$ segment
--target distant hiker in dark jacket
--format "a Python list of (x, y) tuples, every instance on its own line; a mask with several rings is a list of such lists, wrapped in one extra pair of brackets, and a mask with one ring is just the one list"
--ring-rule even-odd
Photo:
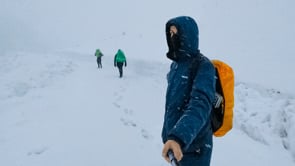
[(115, 56), (114, 61), (114, 66), (117, 67), (118, 67), (119, 71), (119, 77), (122, 78), (123, 76), (123, 64), (126, 68), (127, 64), (127, 63), (125, 55), (121, 49), (118, 49), (118, 50)]
[[(166, 99), (164, 121), (162, 132), (162, 140), (164, 144), (162, 155), (169, 163), (170, 161), (167, 155), (168, 151), (172, 151), (180, 166), (209, 166), (210, 164), (212, 149), (212, 134), (210, 118), (211, 109), (215, 93), (215, 70), (210, 60), (201, 54), (198, 47), (198, 35), (199, 33), (197, 24), (192, 18), (185, 16), (181, 16), (169, 20), (166, 24), (166, 37), (169, 50), (168, 49), (167, 57), (173, 61), (170, 67), (170, 70), (167, 76), (168, 85), (166, 93)], [(197, 60), (198, 64), (197, 73), (194, 78), (189, 77), (191, 73), (190, 69), (193, 60)]]
[(99, 50), (101, 49), (96, 49), (95, 55), (97, 58), (97, 62), (98, 68), (102, 68), (101, 59), (101, 58), (103, 55), (101, 51)]

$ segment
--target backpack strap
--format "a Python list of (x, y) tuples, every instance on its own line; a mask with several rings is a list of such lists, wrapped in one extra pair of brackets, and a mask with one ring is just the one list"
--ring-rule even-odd
[(212, 131), (215, 132), (222, 126), (223, 122), (224, 110), (224, 106), (223, 101), (224, 103), (223, 93), (222, 89), (219, 75), (218, 70), (214, 65), (215, 69), (215, 82), (216, 80), (215, 87), (216, 92), (215, 93), (215, 97), (212, 109), (211, 116), (211, 121)]
[(192, 58), (192, 60), (191, 64), (189, 68), (190, 72), (190, 77), (189, 75), (190, 80), (190, 84), (192, 87), (194, 79), (197, 74), (199, 66), (199, 64), (204, 57), (204, 55), (200, 53), (199, 54), (199, 55), (195, 57)]

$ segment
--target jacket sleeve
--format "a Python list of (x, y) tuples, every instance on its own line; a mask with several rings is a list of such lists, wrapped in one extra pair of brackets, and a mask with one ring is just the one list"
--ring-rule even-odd
[(209, 62), (206, 63), (200, 63), (198, 71), (193, 81), (192, 90), (190, 95), (190, 99), (187, 106), (184, 111), (183, 115), (181, 117), (177, 122), (173, 129), (169, 132), (168, 137), (173, 138), (177, 140), (181, 143), (183, 148), (187, 150), (193, 141), (198, 135), (201, 129), (203, 128), (210, 118), (210, 115), (215, 94), (215, 70), (213, 65)]

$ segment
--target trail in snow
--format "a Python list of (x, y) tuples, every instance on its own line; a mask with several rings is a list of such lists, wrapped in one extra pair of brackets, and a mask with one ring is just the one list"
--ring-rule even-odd
[[(42, 66), (34, 67), (32, 62), (10, 71), (16, 75), (22, 73), (26, 74), (26, 70), (35, 70), (31, 75), (24, 75), (24, 78), (29, 77), (33, 78), (37, 83), (42, 82), (51, 81), (44, 87), (37, 86), (34, 88), (15, 86), (16, 89), (23, 89), (27, 92), (20, 96), (14, 94), (17, 93), (8, 89), (7, 94), (1, 102), (1, 106), (7, 106), (0, 112), (7, 114), (1, 118), (1, 130), (4, 136), (0, 139), (5, 143), (0, 153), (7, 157), (2, 161), (14, 165), (21, 163), (36, 163), (44, 165), (51, 157), (59, 162), (59, 164), (69, 164), (76, 165), (96, 163), (103, 163), (106, 165), (112, 165), (112, 161), (105, 154), (112, 154), (112, 157), (132, 165), (138, 165), (141, 160), (126, 160), (124, 154), (128, 153), (144, 160), (144, 155), (140, 152), (147, 146), (142, 144), (142, 140), (152, 140), (158, 143), (158, 138), (153, 137), (154, 133), (150, 133), (148, 126), (143, 120), (139, 120), (135, 117), (140, 116), (140, 111), (145, 112), (142, 108), (144, 103), (138, 102), (132, 105), (136, 99), (140, 98), (145, 101), (151, 100), (139, 94), (142, 86), (139, 81), (137, 86), (129, 85), (131, 81), (135, 82), (138, 78), (137, 74), (132, 72), (128, 73), (128, 68), (125, 69), (125, 75), (123, 79), (118, 79), (118, 70), (112, 66), (111, 58), (105, 58), (103, 69), (99, 70), (96, 67), (95, 57), (90, 58), (83, 54), (68, 53), (57, 60), (62, 62), (58, 68), (51, 68), (53, 62), (48, 61)], [(23, 79), (18, 77), (11, 79), (8, 72), (6, 78), (1, 86), (4, 90), (11, 82), (23, 82), (29, 85), (33, 84), (32, 79)], [(61, 69), (70, 61), (72, 70), (68, 74), (64, 75)], [(46, 75), (48, 70), (50, 72), (58, 69), (57, 75)], [(73, 161), (62, 155), (70, 152), (69, 157), (74, 159)], [(21, 60), (13, 62), (23, 64), (23, 56)], [(35, 60), (33, 55), (26, 60)], [(39, 73), (46, 73), (44, 78)], [(146, 116), (146, 120), (150, 123), (150, 119)], [(155, 104), (154, 107), (159, 108)]]

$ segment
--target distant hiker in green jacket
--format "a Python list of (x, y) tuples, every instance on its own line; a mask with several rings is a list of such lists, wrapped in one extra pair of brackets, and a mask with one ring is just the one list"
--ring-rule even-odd
[(121, 49), (118, 49), (118, 50), (115, 56), (114, 61), (114, 66), (117, 67), (118, 67), (120, 76), (121, 79), (123, 75), (123, 66), (124, 64), (126, 68), (127, 64), (127, 63), (125, 55)]
[(101, 49), (96, 49), (95, 55), (97, 58), (97, 62), (98, 68), (102, 68), (101, 59), (101, 58), (103, 55), (101, 51), (99, 50)]

